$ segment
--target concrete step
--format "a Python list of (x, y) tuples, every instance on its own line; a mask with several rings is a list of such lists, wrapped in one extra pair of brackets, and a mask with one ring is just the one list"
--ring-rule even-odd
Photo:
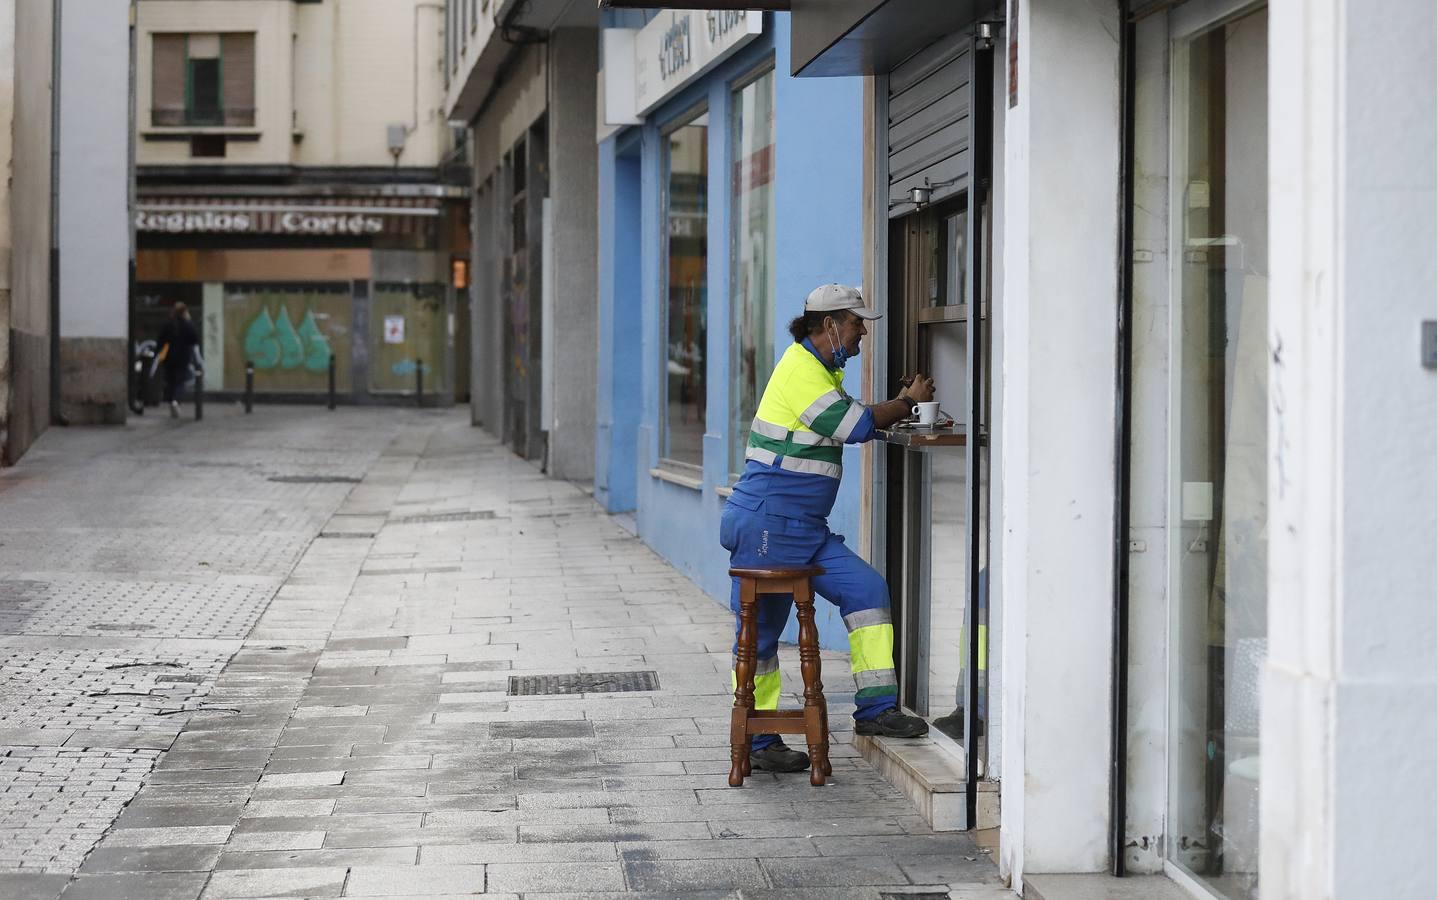
[(1194, 900), (1191, 894), (1169, 879), (1161, 876), (1135, 876), (1119, 878), (1104, 874), (1050, 874), (1025, 876), (1024, 882), (1023, 900)]
[[(853, 743), (863, 757), (912, 801), (935, 831), (967, 830), (966, 799), (966, 761), (961, 747), (948, 741), (940, 742), (931, 738), (901, 739), (855, 735)], [(980, 780), (976, 828), (991, 828), (999, 825), (999, 804), (998, 783)]]

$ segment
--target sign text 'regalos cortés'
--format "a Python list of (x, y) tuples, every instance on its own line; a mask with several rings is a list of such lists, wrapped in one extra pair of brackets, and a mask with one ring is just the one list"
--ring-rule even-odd
[(274, 233), (328, 235), (374, 235), (385, 231), (385, 219), (377, 215), (339, 212), (322, 214), (293, 211), (282, 211), (266, 214), (249, 211), (227, 211), (218, 209), (174, 210), (156, 211), (143, 209), (135, 213), (135, 228), (142, 232), (181, 233)]

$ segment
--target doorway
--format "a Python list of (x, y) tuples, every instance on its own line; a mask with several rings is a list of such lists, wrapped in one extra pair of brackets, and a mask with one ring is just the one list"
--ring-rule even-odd
[[(993, 420), (992, 360), (994, 102), (993, 53), (965, 38), (920, 52), (915, 59), (923, 78), (910, 78), (898, 70), (890, 77), (889, 122), (891, 208), (888, 229), (887, 382), (918, 372), (934, 377), (943, 415), (965, 439), (960, 443), (923, 449), (889, 443), (886, 452), (887, 565), (893, 592), (901, 704), (930, 722), (934, 741), (958, 756), (966, 770), (967, 823), (976, 826), (978, 782), (989, 777), (989, 588), (990, 424)], [(960, 111), (948, 129), (953, 153), (922, 174), (906, 170), (908, 118), (927, 115), (941, 103)], [(958, 100), (942, 99), (922, 108), (910, 95), (931, 99), (934, 80), (945, 81)]]

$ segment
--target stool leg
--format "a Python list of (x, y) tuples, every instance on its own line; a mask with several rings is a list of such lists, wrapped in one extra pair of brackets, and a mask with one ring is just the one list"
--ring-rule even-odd
[(756, 666), (757, 622), (757, 606), (756, 583), (749, 579), (741, 579), (739, 629), (735, 658), (735, 700), (731, 722), (731, 768), (728, 781), (731, 787), (741, 786), (745, 777), (751, 773), (749, 754), (748, 718), (754, 708), (754, 677)]
[(826, 703), (822, 690), (818, 637), (815, 622), (812, 590), (806, 578), (795, 585), (795, 600), (799, 625), (799, 647), (805, 699), (805, 731), (812, 765), (810, 779), (812, 786), (822, 786), (831, 770), (828, 758), (828, 736), (826, 730)]

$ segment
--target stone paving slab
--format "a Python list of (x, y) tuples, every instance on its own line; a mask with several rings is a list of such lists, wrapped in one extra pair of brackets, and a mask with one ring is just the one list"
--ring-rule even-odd
[[(204, 727), (203, 720), (232, 715), (215, 701), (224, 670), (325, 521), (338, 509), (351, 484), (302, 485), (273, 482), (270, 476), (336, 471), (359, 475), (380, 456), (380, 441), (402, 424), (391, 415), (363, 412), (318, 424), (301, 410), (274, 411), (245, 420), (219, 408), (203, 423), (147, 419), (122, 429), (53, 429), (6, 476), (8, 487), (0, 501), (0, 877), (35, 870), (55, 877), (0, 886), (0, 896), (57, 895), (84, 861), (94, 866), (157, 858), (158, 845), (139, 843), (85, 860), (107, 827), (124, 811), (126, 823), (174, 827), (230, 827), (189, 788), (243, 779), (238, 774), (188, 774), (164, 764), (164, 756), (185, 726)], [(99, 874), (76, 883), (77, 896), (125, 896), (136, 879)], [(140, 790), (148, 777), (154, 786), (174, 781), (175, 808), (154, 806)], [(156, 882), (150, 896), (197, 895), (199, 889)], [(236, 692), (225, 702), (250, 704), (253, 694)], [(215, 749), (234, 750), (227, 739)]]
[[(77, 752), (124, 754), (143, 770), (126, 782), (120, 807), (80, 829), (79, 857), (59, 867), (65, 882), (28, 881), (34, 896), (198, 898), (323, 897), (646, 897), (879, 899), (880, 893), (945, 892), (970, 900), (1005, 897), (992, 863), (965, 834), (936, 834), (852, 749), (846, 659), (824, 658), (835, 730), (833, 782), (815, 790), (804, 777), (756, 773), (740, 791), (726, 786), (730, 616), (572, 486), (547, 479), (450, 411), (352, 411), (316, 417), (280, 415), (134, 432), (140, 448), (108, 435), (95, 439), (114, 452), (68, 459), (60, 446), (16, 489), (31, 509), (46, 495), (83, 498), (79, 470), (117, 467), (166, 498), (213, 490), (283, 506), (269, 526), (249, 506), (218, 520), (214, 537), (248, 524), (253, 539), (198, 541), (199, 552), (165, 547), (143, 567), (131, 559), (165, 524), (141, 515), (128, 541), (109, 519), (80, 547), (74, 525), (56, 518), (44, 570), (9, 570), (1, 536), (0, 621), (0, 654), (71, 654), (72, 668), (90, 679), (97, 651), (184, 665), (183, 680), (162, 680), (162, 667), (130, 673), (130, 692), (111, 674), (93, 715), (0, 719), (0, 735), (34, 741), (0, 762)], [(508, 676), (647, 670), (658, 672), (657, 691), (509, 697)], [(62, 690), (67, 662), (45, 656), (33, 694)], [(784, 648), (786, 704), (798, 703), (795, 654)], [(352, 484), (296, 485), (290, 476), (337, 474), (360, 480)], [(68, 621), (55, 596), (95, 601)], [(180, 707), (167, 731), (156, 731), (153, 719), (166, 705)], [(168, 481), (145, 469), (156, 454), (170, 466)], [(108, 616), (131, 631), (94, 629)], [(74, 748), (107, 735), (114, 747)], [(15, 540), (28, 547), (40, 539), (18, 529)], [(134, 598), (133, 615), (121, 615), (119, 598)]]

